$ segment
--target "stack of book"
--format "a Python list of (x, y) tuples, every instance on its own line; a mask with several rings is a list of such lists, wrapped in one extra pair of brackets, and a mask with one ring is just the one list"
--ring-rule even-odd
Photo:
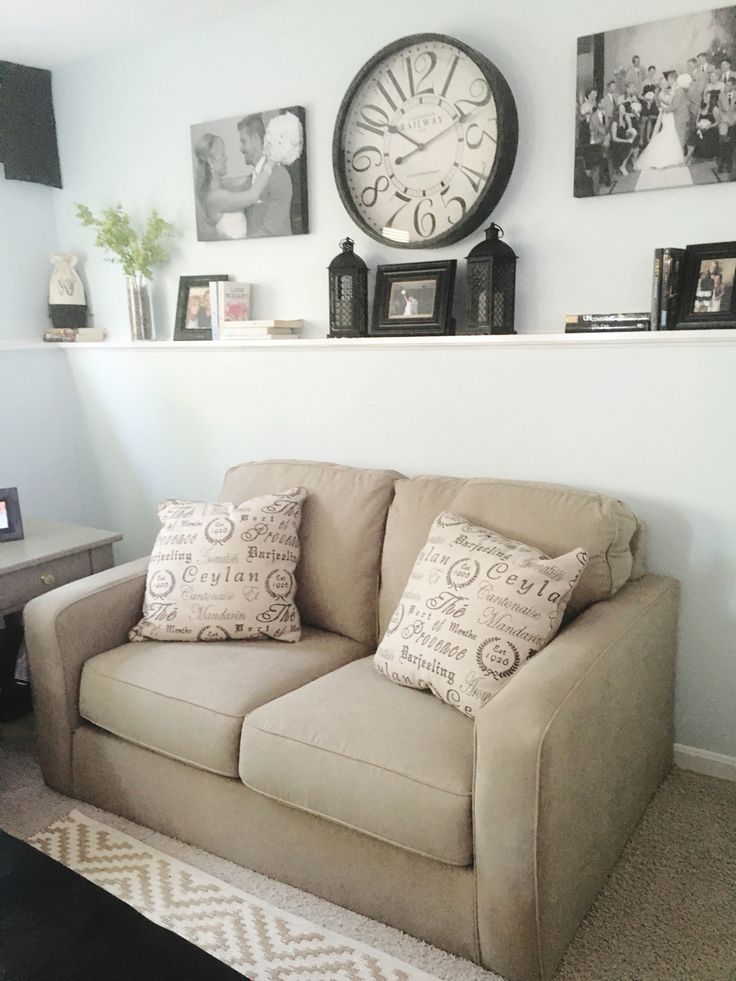
[(212, 340), (241, 340), (267, 338), (285, 338), (298, 337), (301, 333), (303, 320), (250, 320), (251, 289), (250, 284), (227, 281), (211, 281), (210, 288), (212, 319)]
[(299, 320), (251, 320), (221, 324), (216, 333), (213, 327), (213, 340), (242, 340), (267, 338), (278, 339), (285, 339), (299, 337), (302, 329), (303, 321)]
[(89, 327), (80, 328), (64, 327), (52, 327), (45, 330), (43, 336), (43, 340), (47, 342), (73, 343), (84, 342), (97, 342), (105, 340), (107, 335), (105, 330), (101, 328)]
[(582, 333), (646, 331), (650, 330), (650, 312), (599, 314), (579, 314), (566, 316), (565, 333)]
[(654, 253), (651, 318), (652, 330), (670, 330), (676, 327), (679, 308), (685, 252), (684, 248), (669, 247), (656, 249)]

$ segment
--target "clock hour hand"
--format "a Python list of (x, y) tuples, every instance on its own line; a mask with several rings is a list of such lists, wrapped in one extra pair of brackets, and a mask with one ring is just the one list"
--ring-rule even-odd
[(402, 136), (405, 139), (413, 144), (417, 149), (417, 151), (423, 149), (424, 145), (407, 133), (393, 125), (387, 125), (387, 133), (395, 133)]

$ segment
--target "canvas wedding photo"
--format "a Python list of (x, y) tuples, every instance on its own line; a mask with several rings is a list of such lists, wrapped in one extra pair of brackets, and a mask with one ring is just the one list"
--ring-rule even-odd
[(239, 240), (308, 233), (308, 212), (305, 113), (304, 107), (291, 107), (258, 112), (246, 112), (241, 115), (190, 126), (197, 236), (199, 241)]
[(577, 38), (576, 140), (574, 194), (579, 197), (726, 182), (736, 180), (736, 7), (730, 6)]

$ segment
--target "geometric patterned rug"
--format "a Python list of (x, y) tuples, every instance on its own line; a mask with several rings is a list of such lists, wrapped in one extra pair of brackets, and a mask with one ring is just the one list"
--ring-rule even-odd
[(29, 844), (116, 896), (156, 923), (181, 936), (254, 981), (429, 981), (433, 981), (432, 976), (365, 944), (343, 937), (277, 908), (194, 867), (162, 853), (113, 828), (96, 821), (75, 810), (65, 818), (30, 837)]

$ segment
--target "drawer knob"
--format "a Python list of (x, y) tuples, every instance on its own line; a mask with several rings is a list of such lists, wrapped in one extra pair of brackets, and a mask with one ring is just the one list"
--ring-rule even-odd
[(41, 574), (41, 581), (44, 585), (49, 586), (53, 586), (56, 582), (56, 578), (54, 574), (50, 573)]

